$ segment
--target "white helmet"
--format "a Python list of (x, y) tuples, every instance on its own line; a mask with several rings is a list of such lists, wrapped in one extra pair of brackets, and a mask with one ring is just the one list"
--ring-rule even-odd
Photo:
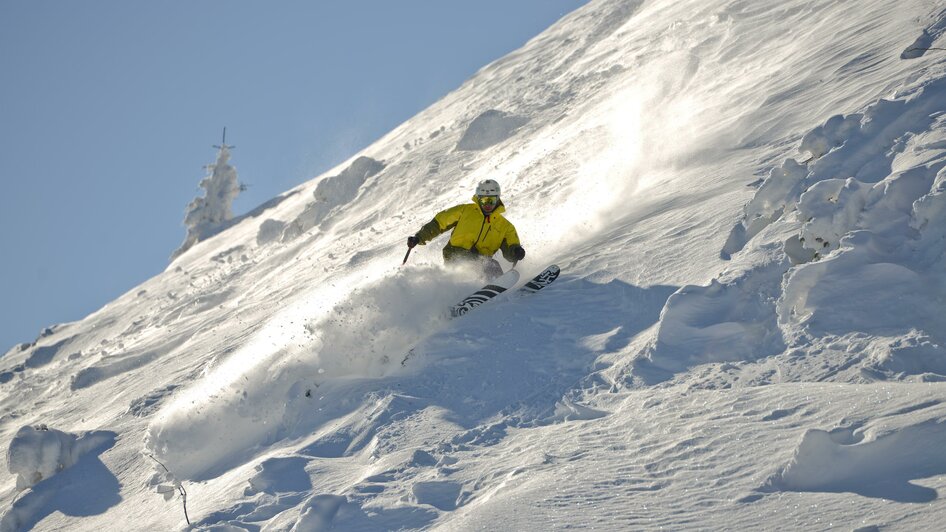
[(479, 183), (476, 189), (476, 195), (481, 197), (486, 196), (500, 196), (500, 186), (498, 182), (490, 178)]

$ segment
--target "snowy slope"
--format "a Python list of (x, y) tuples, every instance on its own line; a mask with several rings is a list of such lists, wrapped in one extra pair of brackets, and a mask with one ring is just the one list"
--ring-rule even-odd
[[(9, 451), (0, 530), (186, 530), (182, 487), (191, 524), (206, 530), (444, 529), (539, 530), (564, 528), (673, 529), (935, 530), (946, 516), (946, 383), (946, 254), (946, 55), (935, 49), (946, 26), (946, 10), (929, 1), (680, 1), (592, 1), (337, 168), (287, 192), (177, 256), (167, 270), (81, 321), (49, 328), (34, 344), (16, 346), (0, 359), (0, 443)], [(441, 240), (416, 249), (403, 267), (404, 241), (439, 209), (468, 200), (478, 180), (495, 178), (529, 255), (518, 267), (526, 277), (555, 261), (564, 271), (557, 283), (531, 297), (502, 299), (453, 322), (442, 311), (480, 284), (440, 265)]]

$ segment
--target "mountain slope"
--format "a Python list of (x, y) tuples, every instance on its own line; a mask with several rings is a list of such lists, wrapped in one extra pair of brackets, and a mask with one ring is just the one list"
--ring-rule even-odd
[[(186, 526), (177, 487), (187, 491), (188, 518), (201, 528), (222, 530), (429, 529), (672, 528), (931, 529), (946, 511), (938, 493), (946, 487), (943, 320), (939, 311), (946, 295), (943, 230), (944, 56), (916, 49), (937, 42), (945, 15), (928, 2), (791, 1), (764, 7), (741, 1), (683, 2), (592, 1), (339, 167), (280, 196), (179, 256), (167, 270), (81, 321), (57, 326), (31, 345), (17, 346), (0, 359), (0, 434), (11, 466), (0, 529), (172, 529)], [(404, 240), (440, 209), (468, 200), (478, 180), (496, 178), (529, 255), (518, 267), (527, 277), (553, 261), (563, 267), (563, 277), (538, 295), (497, 301), (453, 322), (442, 311), (480, 284), (439, 264), (442, 240), (417, 248), (403, 267)]]

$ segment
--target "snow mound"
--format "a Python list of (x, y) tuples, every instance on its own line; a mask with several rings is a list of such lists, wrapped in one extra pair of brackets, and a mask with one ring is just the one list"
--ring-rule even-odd
[(806, 431), (790, 463), (769, 481), (772, 488), (790, 491), (854, 492), (864, 496), (881, 498), (902, 502), (930, 502), (938, 497), (936, 490), (912, 484), (911, 480), (930, 477), (946, 473), (946, 455), (941, 450), (946, 447), (946, 423), (942, 420), (929, 420), (878, 435), (870, 442), (864, 435), (849, 429), (840, 429), (832, 431), (816, 430)]
[[(313, 193), (315, 201), (307, 205), (304, 211), (283, 229), (282, 238), (283, 242), (291, 240), (322, 223), (333, 210), (350, 202), (357, 196), (359, 190), (365, 183), (367, 179), (380, 173), (386, 166), (383, 162), (364, 156), (360, 156), (352, 162), (350, 166), (337, 175), (325, 178), (319, 182)], [(269, 222), (261, 227), (257, 242), (268, 242), (273, 240), (272, 234), (279, 225)]]
[(51, 430), (45, 426), (41, 425), (34, 427), (28, 426), (20, 428), (9, 445), (7, 456), (8, 468), (11, 473), (17, 476), (17, 489), (22, 490), (54, 475), (61, 470), (74, 464), (75, 460), (71, 453), (77, 437), (55, 429)]
[(7, 454), (8, 470), (17, 477), (16, 484), (18, 490), (26, 489), (42, 481), (75, 464), (82, 455), (111, 437), (111, 433), (94, 434), (81, 438), (73, 434), (49, 428), (45, 425), (24, 426), (17, 432), (10, 444)]
[(116, 478), (96, 456), (114, 445), (118, 434), (108, 431), (94, 431), (76, 435), (39, 425), (21, 427), (13, 438), (7, 453), (8, 469), (17, 476), (16, 485), (18, 491), (27, 490), (7, 510), (0, 519), (0, 532), (11, 532), (30, 529), (48, 515), (57, 512), (69, 515), (92, 515), (101, 513), (121, 501), (119, 484)]
[(487, 110), (475, 118), (469, 125), (456, 146), (457, 151), (476, 151), (483, 150), (500, 143), (510, 138), (524, 125), (530, 120), (525, 117), (513, 115), (499, 110)]
[(257, 244), (261, 246), (278, 241), (281, 237), (286, 228), (287, 224), (281, 221), (272, 219), (263, 220), (257, 235)]
[[(702, 363), (753, 360), (776, 354), (785, 348), (776, 323), (775, 302), (779, 292), (779, 284), (787, 262), (776, 254), (770, 254), (768, 261), (760, 263), (748, 271), (731, 271), (728, 276), (714, 279), (708, 287), (687, 286), (680, 289), (669, 298), (661, 315), (655, 344), (646, 361), (654, 368), (674, 373)], [(651, 375), (652, 380), (659, 375)]]
[(301, 516), (291, 529), (292, 532), (319, 532), (333, 529), (335, 520), (339, 518), (346, 518), (350, 514), (362, 514), (361, 509), (347, 501), (345, 497), (327, 494), (321, 494), (313, 497), (306, 502)]

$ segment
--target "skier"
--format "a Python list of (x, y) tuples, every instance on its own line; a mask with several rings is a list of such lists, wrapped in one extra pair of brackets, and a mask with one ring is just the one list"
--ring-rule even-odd
[(440, 212), (414, 235), (408, 237), (407, 243), (409, 250), (418, 244), (424, 245), (444, 232), (453, 229), (449, 241), (443, 249), (444, 262), (448, 264), (469, 263), (477, 264), (482, 267), (485, 277), (490, 280), (503, 274), (503, 269), (497, 261), (491, 257), (500, 249), (504, 258), (510, 262), (522, 260), (525, 256), (525, 251), (521, 245), (515, 227), (501, 215), (506, 209), (500, 198), (500, 184), (494, 180), (488, 179), (479, 183), (475, 191), (472, 204), (460, 204)]

